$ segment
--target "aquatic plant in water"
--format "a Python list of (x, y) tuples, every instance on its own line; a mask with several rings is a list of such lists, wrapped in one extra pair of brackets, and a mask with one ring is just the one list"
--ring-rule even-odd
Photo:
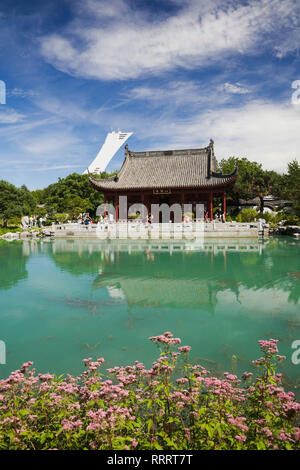
[(9, 378), (0, 381), (0, 449), (140, 449), (192, 450), (196, 449), (235, 450), (296, 449), (300, 448), (299, 405), (295, 400), (294, 394), (283, 389), (277, 367), (284, 358), (278, 354), (277, 339), (259, 341), (263, 355), (253, 363), (259, 368), (256, 376), (246, 371), (239, 380), (235, 374), (225, 373), (222, 378), (214, 377), (202, 365), (191, 365), (188, 358), (191, 347), (180, 345), (181, 340), (168, 331), (161, 335), (150, 337), (151, 341), (159, 347), (160, 355), (149, 370), (137, 360), (132, 366), (110, 368), (104, 373), (100, 372), (105, 359), (84, 359), (86, 370), (78, 378), (70, 375), (56, 377), (50, 373), (37, 375), (32, 362), (27, 362), (18, 370), (12, 372)]

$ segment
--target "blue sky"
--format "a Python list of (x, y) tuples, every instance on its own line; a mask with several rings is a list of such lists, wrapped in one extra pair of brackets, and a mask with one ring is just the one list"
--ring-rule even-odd
[[(200, 0), (84, 0), (0, 0), (0, 78), (6, 85), (6, 104), (0, 104), (0, 177), (17, 185), (26, 184), (30, 189), (41, 188), (72, 172), (82, 172), (94, 158), (110, 130), (133, 131), (134, 135), (128, 141), (129, 148), (134, 150), (200, 147), (208, 145), (210, 137), (214, 139), (217, 159), (234, 155), (261, 162), (265, 168), (284, 172), (288, 162), (295, 158), (300, 159), (300, 104), (291, 104), (292, 83), (300, 78), (300, 0), (252, 0), (248, 1)], [(123, 159), (122, 148), (107, 167), (112, 170), (119, 168)]]

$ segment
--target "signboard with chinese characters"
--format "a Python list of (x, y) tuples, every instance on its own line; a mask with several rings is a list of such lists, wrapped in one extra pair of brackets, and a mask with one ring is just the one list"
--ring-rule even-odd
[(169, 189), (153, 189), (153, 194), (171, 194), (171, 190)]

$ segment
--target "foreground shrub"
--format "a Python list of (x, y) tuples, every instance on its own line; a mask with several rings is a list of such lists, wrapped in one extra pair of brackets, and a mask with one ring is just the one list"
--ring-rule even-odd
[(260, 216), (258, 212), (252, 208), (245, 208), (240, 212), (236, 218), (236, 221), (239, 222), (245, 223), (250, 222), (257, 220)]
[(86, 371), (78, 377), (56, 377), (50, 374), (36, 374), (31, 362), (25, 363), (20, 370), (13, 372), (8, 379), (0, 381), (0, 449), (166, 449), (170, 450), (219, 449), (235, 450), (250, 449), (299, 449), (300, 429), (297, 425), (297, 416), (300, 406), (295, 400), (292, 392), (285, 392), (281, 385), (281, 374), (276, 373), (276, 365), (285, 358), (278, 355), (277, 340), (259, 341), (264, 356), (253, 362), (261, 371), (255, 379), (252, 374), (245, 372), (240, 380), (233, 374), (225, 373), (223, 378), (212, 377), (202, 365), (190, 365), (188, 361), (189, 346), (179, 346), (181, 340), (166, 332), (162, 335), (149, 338), (160, 348), (160, 356), (149, 370), (137, 361), (131, 366), (107, 369), (110, 378), (102, 376), (100, 369), (105, 359), (99, 358), (94, 361), (90, 358), (84, 360)]
[(5, 235), (3, 234), (9, 233), (22, 232), (22, 229), (17, 227), (10, 227), (8, 228), (0, 227), (0, 236)]
[(284, 224), (282, 224), (286, 226), (291, 225), (299, 225), (299, 217), (296, 215), (287, 215), (285, 218)]

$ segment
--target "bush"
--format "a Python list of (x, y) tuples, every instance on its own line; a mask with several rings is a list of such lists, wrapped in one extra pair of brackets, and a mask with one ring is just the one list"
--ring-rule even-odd
[(57, 213), (55, 216), (55, 222), (57, 221), (61, 223), (63, 223), (67, 222), (70, 217), (68, 213)]
[(242, 222), (244, 223), (254, 221), (260, 217), (259, 213), (255, 210), (251, 208), (246, 208), (241, 211), (236, 218), (237, 223), (238, 222)]
[(7, 224), (8, 227), (20, 227), (21, 223), (21, 217), (14, 217), (10, 219), (8, 219)]
[(299, 225), (299, 217), (296, 215), (287, 215), (283, 218), (285, 219), (283, 225), (287, 226), (290, 225)]
[(283, 222), (283, 225), (287, 226), (288, 225), (299, 225), (299, 218), (297, 215), (289, 214), (286, 212), (282, 211), (278, 211), (278, 212), (263, 213), (263, 217), (266, 221), (273, 228), (277, 227), (280, 222)]
[(128, 216), (128, 220), (134, 220), (141, 217), (141, 214), (140, 213), (137, 213), (133, 214), (129, 214)]
[(10, 227), (6, 228), (0, 227), (0, 236), (5, 234), (8, 233), (22, 232), (22, 229), (18, 227)]
[(48, 373), (36, 375), (31, 362), (25, 363), (20, 370), (12, 372), (8, 379), (0, 381), (0, 449), (140, 449), (174, 450), (213, 449), (239, 450), (246, 449), (299, 449), (300, 428), (295, 425), (300, 406), (294, 399), (294, 394), (285, 392), (281, 385), (281, 374), (276, 373), (275, 366), (284, 359), (278, 355), (277, 340), (259, 341), (264, 356), (253, 362), (262, 371), (255, 380), (251, 372), (242, 375), (243, 386), (235, 374), (225, 373), (223, 378), (212, 377), (203, 366), (189, 364), (188, 355), (190, 346), (179, 346), (180, 340), (167, 331), (163, 334), (149, 339), (160, 348), (160, 356), (148, 371), (138, 360), (133, 366), (108, 368), (109, 380), (99, 371), (105, 359), (99, 358), (93, 362), (91, 358), (83, 360), (87, 370), (78, 377), (56, 377)]
[(187, 212), (183, 213), (183, 217), (190, 217), (192, 220), (195, 216), (195, 215), (194, 213), (189, 211), (190, 212)]

